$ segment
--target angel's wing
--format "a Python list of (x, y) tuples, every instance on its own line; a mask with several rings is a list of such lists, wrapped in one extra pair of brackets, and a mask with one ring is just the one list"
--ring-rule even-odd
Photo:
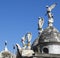
[(56, 3), (52, 4), (49, 8), (48, 6), (48, 11), (50, 11), (55, 8), (55, 6), (58, 4)]

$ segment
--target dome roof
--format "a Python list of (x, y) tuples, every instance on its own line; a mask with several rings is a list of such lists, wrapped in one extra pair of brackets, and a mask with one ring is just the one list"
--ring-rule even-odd
[(47, 28), (43, 30), (42, 34), (38, 37), (36, 38), (32, 45), (32, 47), (33, 47), (39, 44), (39, 42), (60, 42), (60, 33), (55, 27), (51, 26), (52, 27), (47, 27)]
[(7, 46), (7, 42), (5, 42), (5, 46), (4, 51), (3, 49), (0, 53), (0, 57), (6, 57), (6, 58), (10, 57), (11, 58), (11, 57), (16, 58), (16, 56), (8, 50)]
[(11, 55), (11, 53), (12, 52), (8, 51), (3, 50), (2, 52), (1, 50), (1, 53), (7, 55)]
[(52, 27), (48, 27), (44, 30), (39, 38), (39, 42), (60, 42), (60, 33), (55, 27), (51, 26)]
[(5, 58), (9, 57), (12, 58), (10, 57), (16, 58), (16, 55), (15, 55), (8, 50), (3, 50), (2, 52), (1, 50), (0, 57), (7, 57)]
[(2, 54), (9, 55), (11, 54), (7, 47), (7, 41), (5, 41), (5, 47), (3, 51), (1, 51)]

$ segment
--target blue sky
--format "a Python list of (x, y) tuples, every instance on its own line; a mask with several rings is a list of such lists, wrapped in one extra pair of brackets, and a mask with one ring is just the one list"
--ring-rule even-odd
[(38, 21), (38, 17), (43, 17), (45, 22), (43, 28), (46, 28), (48, 24), (46, 23), (48, 23), (48, 19), (46, 15), (45, 17), (46, 9), (46, 5), (50, 5), (56, 2), (57, 4), (57, 5), (53, 11), (52, 10), (54, 17), (54, 22), (55, 20), (54, 25), (58, 30), (60, 30), (59, 26), (60, 28), (60, 18), (59, 20), (60, 16), (60, 0), (0, 0), (0, 51), (4, 49), (4, 41), (7, 40), (8, 44), (8, 49), (12, 51), (13, 51), (13, 45), (15, 45), (15, 43), (19, 43), (21, 46), (21, 37), (25, 35), (27, 32), (31, 32), (32, 34), (32, 42), (37, 38), (38, 34), (38, 29), (37, 31), (38, 27), (37, 25)]

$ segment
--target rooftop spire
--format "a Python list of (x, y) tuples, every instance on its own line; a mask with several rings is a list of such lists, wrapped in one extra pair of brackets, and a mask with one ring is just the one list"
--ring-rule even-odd
[(57, 4), (56, 3), (52, 4), (49, 8), (49, 6), (46, 6), (47, 10), (48, 17), (49, 21), (48, 19), (48, 24), (49, 28), (51, 26), (53, 26), (53, 22), (54, 22), (52, 13), (51, 12), (55, 7)]
[(5, 49), (3, 50), (8, 51), (7, 45), (7, 41), (5, 41)]

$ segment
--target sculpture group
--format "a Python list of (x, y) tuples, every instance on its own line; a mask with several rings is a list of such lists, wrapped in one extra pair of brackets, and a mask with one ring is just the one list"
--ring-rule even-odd
[[(25, 35), (22, 37), (21, 42), (23, 46), (22, 48), (17, 42), (15, 46), (17, 48), (17, 52), (16, 55), (11, 55), (13, 56), (9, 58), (39, 58), (41, 58), (39, 57), (44, 58), (45, 57), (46, 58), (46, 57), (51, 58), (57, 57), (56, 58), (60, 57), (60, 56), (57, 55), (60, 55), (60, 34), (56, 28), (54, 28), (53, 23), (54, 21), (53, 16), (51, 12), (55, 7), (57, 4), (55, 3), (50, 6), (46, 6), (47, 10), (48, 22), (48, 27), (45, 29), (43, 29), (44, 22), (44, 18), (40, 17), (38, 19), (38, 36), (36, 40), (31, 44), (32, 34), (29, 32)], [(10, 55), (12, 54), (8, 51), (7, 46), (7, 40), (5, 43), (5, 47), (4, 52), (0, 52), (5, 55), (4, 57), (5, 57), (8, 58), (7, 55), (11, 54)], [(3, 57), (0, 57), (0, 58), (4, 58)], [(55, 49), (56, 48), (58, 49)], [(5, 53), (6, 54), (4, 54), (4, 53)], [(0, 55), (1, 56), (1, 53)]]

